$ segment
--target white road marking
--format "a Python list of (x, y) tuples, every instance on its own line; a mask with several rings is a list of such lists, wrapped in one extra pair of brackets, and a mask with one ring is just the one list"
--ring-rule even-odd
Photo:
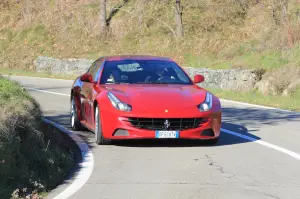
[(43, 90), (39, 89), (31, 88), (27, 88), (25, 89), (30, 90), (42, 92), (52, 94), (65, 96), (69, 96), (70, 98), (70, 95), (68, 94), (59, 93), (50, 91)]
[[(87, 145), (81, 138), (77, 136), (73, 133), (69, 131), (65, 132), (74, 140), (81, 149), (82, 154), (85, 158), (81, 164), (82, 169), (80, 171), (78, 175), (71, 185), (65, 190), (53, 199), (64, 199), (71, 196), (72, 195), (80, 189), (88, 180), (92, 172), (93, 168), (94, 161), (93, 160), (93, 156), (90, 150)], [(275, 150), (281, 152), (294, 158), (298, 160), (300, 160), (300, 154), (294, 152), (289, 150), (270, 143), (260, 140), (238, 133), (225, 129), (221, 128), (221, 132), (225, 133), (245, 139)], [(71, 95), (61, 93), (29, 88), (28, 90), (32, 90), (53, 94), (66, 96), (70, 96)], [(65, 128), (57, 124), (54, 124), (60, 128)], [(80, 140), (79, 144), (78, 140)]]
[(87, 182), (91, 175), (93, 170), (94, 164), (94, 160), (93, 155), (89, 147), (84, 141), (84, 140), (61, 125), (46, 119), (44, 119), (45, 122), (50, 123), (63, 132), (67, 134), (70, 138), (74, 140), (77, 145), (80, 149), (81, 150), (82, 160), (78, 166), (80, 167), (78, 174), (76, 174), (75, 178), (71, 184), (71, 185), (67, 187), (64, 191), (55, 196), (53, 199), (65, 199), (71, 196), (75, 193)]
[(221, 128), (221, 131), (225, 133), (233, 135), (256, 143), (278, 151), (290, 156), (296, 159), (300, 160), (300, 154), (294, 152), (284, 148), (278, 146), (261, 140), (244, 135), (225, 129)]

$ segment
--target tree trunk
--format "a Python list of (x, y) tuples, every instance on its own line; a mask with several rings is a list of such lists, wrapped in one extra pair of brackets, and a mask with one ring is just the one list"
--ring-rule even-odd
[(289, 4), (289, 0), (272, 0), (273, 6), (273, 16), (275, 20), (275, 24), (280, 27), (284, 28), (285, 33), (287, 37), (287, 44), (290, 49), (293, 46), (294, 42), (294, 38), (292, 30), (290, 26), (288, 14)]
[(176, 1), (175, 8), (175, 15), (176, 31), (177, 37), (181, 38), (182, 37), (184, 36), (183, 28), (182, 19), (181, 5), (181, 1), (179, 0), (174, 0)]
[(146, 3), (146, 1), (144, 0), (139, 0), (137, 7), (137, 10), (138, 22), (140, 30), (142, 30), (143, 17), (144, 7)]
[(105, 36), (107, 30), (106, 17), (106, 0), (100, 0), (100, 34), (101, 36)]
[(273, 11), (273, 17), (277, 26), (285, 25), (287, 24), (289, 20), (288, 19), (288, 7), (289, 1), (287, 0), (270, 0), (272, 1)]

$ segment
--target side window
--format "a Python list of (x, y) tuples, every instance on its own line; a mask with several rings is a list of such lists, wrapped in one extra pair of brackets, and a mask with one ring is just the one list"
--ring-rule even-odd
[(92, 76), (94, 81), (94, 74), (93, 76), (96, 66), (96, 62), (93, 62), (93, 63), (90, 67), (88, 71), (88, 74), (89, 72)]
[(178, 67), (174, 66), (173, 68), (175, 71), (177, 75), (180, 80), (186, 83), (190, 82), (190, 81), (183, 71)]
[(92, 76), (94, 82), (97, 82), (99, 78), (100, 71), (99, 70), (101, 66), (102, 62), (103, 64), (103, 59), (98, 59), (100, 60), (95, 61), (91, 67), (90, 70), (90, 72)]

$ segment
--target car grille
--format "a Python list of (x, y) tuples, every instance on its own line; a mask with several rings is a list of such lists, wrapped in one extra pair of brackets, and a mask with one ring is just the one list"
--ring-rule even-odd
[(209, 120), (205, 118), (136, 118), (130, 117), (132, 118), (128, 118), (128, 122), (130, 122), (132, 126), (133, 126), (140, 129), (155, 130), (185, 130), (198, 128), (200, 124), (201, 125)]

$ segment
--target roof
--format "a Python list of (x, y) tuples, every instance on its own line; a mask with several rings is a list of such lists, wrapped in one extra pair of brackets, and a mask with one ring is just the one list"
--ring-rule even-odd
[(158, 56), (144, 55), (116, 55), (114, 56), (104, 56), (104, 59), (108, 61), (119, 61), (131, 59), (138, 60), (152, 60), (169, 61), (174, 61), (171, 58)]

